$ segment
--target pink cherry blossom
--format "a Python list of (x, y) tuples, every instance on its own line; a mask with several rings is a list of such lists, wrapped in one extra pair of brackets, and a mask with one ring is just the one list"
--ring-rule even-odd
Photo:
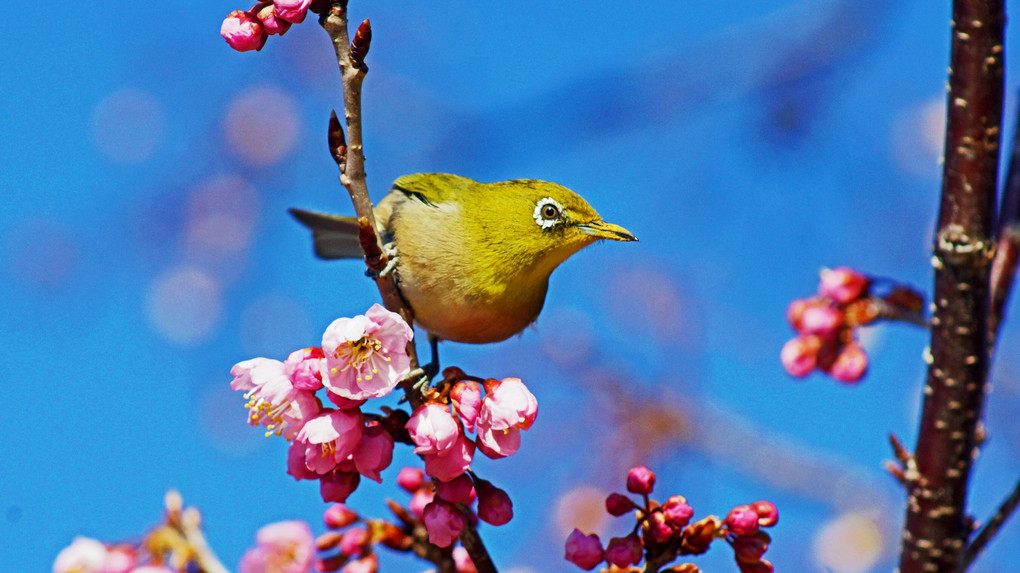
[(469, 439), (461, 432), (453, 446), (442, 454), (424, 454), (425, 473), (442, 481), (451, 481), (464, 473), (470, 465), (475, 451), (475, 443)]
[(451, 402), (456, 412), (464, 423), (467, 431), (472, 432), (475, 430), (475, 423), (478, 415), (482, 400), (481, 389), (478, 383), (471, 380), (464, 380), (455, 383), (451, 389), (450, 394)]
[(296, 441), (306, 445), (304, 462), (307, 468), (321, 475), (330, 472), (353, 453), (359, 444), (364, 432), (364, 420), (359, 410), (336, 410), (328, 409), (306, 422), (297, 436)]
[(376, 422), (372, 422), (366, 427), (365, 432), (353, 454), (353, 460), (357, 470), (367, 478), (379, 483), (383, 482), (379, 473), (388, 467), (392, 460), (394, 441), (391, 435)]
[(363, 557), (353, 560), (347, 562), (341, 570), (341, 573), (377, 573), (379, 568), (377, 555), (373, 552)]
[(796, 329), (803, 334), (812, 334), (824, 337), (833, 336), (844, 324), (844, 316), (841, 311), (827, 304), (812, 304), (803, 310), (800, 319), (800, 326)]
[(79, 536), (75, 538), (71, 544), (60, 551), (53, 564), (53, 573), (100, 573), (107, 555), (107, 549), (103, 543), (94, 539)]
[(464, 547), (459, 546), (454, 548), (452, 555), (455, 565), (455, 569), (457, 573), (478, 573), (476, 568), (467, 551)]
[(291, 441), (307, 420), (318, 414), (322, 405), (312, 392), (295, 388), (285, 370), (285, 365), (279, 361), (265, 358), (255, 358), (237, 364), (230, 370), (235, 379), (231, 383), (231, 389), (245, 391), (246, 405), (249, 411), (248, 421), (250, 425), (262, 425), (266, 427), (268, 436), (274, 434), (281, 435)]
[(358, 514), (342, 503), (334, 503), (323, 513), (323, 521), (328, 528), (335, 529), (340, 529), (352, 524), (358, 520)]
[(264, 526), (256, 533), (256, 546), (248, 551), (243, 557), (239, 568), (242, 573), (306, 573), (310, 570), (315, 557), (314, 539), (308, 525), (302, 521), (283, 521)]
[(822, 342), (819, 337), (811, 335), (800, 335), (790, 340), (783, 346), (780, 356), (781, 362), (785, 370), (792, 376), (800, 378), (808, 375), (817, 365), (819, 353), (822, 347)]
[(261, 50), (269, 36), (256, 16), (241, 10), (234, 10), (228, 14), (221, 26), (221, 35), (233, 49), (240, 51)]
[(476, 497), (473, 480), (465, 473), (450, 481), (446, 482), (441, 482), (436, 485), (436, 496), (451, 503), (466, 503), (470, 504)]
[(424, 472), (420, 468), (410, 467), (405, 467), (400, 470), (396, 479), (399, 486), (409, 493), (413, 493), (424, 485)]
[(408, 504), (408, 508), (412, 513), (420, 518), (422, 515), (425, 507), (435, 499), (435, 494), (433, 489), (423, 487), (414, 492)]
[(860, 297), (871, 282), (867, 277), (847, 267), (840, 267), (835, 269), (823, 269), (820, 274), (819, 294), (830, 298), (838, 304), (846, 304)]
[(278, 34), (282, 36), (290, 27), (292, 23), (276, 16), (274, 5), (270, 2), (261, 5), (256, 14), (267, 34), (272, 35)]
[(357, 488), (360, 482), (361, 475), (357, 472), (353, 471), (345, 471), (338, 469), (327, 474), (320, 476), (320, 495), (324, 501), (329, 502), (342, 503), (346, 502), (348, 498)]
[(516, 452), (520, 446), (519, 430), (527, 430), (537, 417), (538, 407), (537, 401), (519, 378), (507, 378), (499, 382), (486, 382), (487, 394), (482, 402), (476, 424), (478, 445), (487, 456), (495, 458), (509, 456)]
[(590, 570), (602, 563), (605, 557), (604, 551), (598, 536), (596, 534), (586, 535), (579, 530), (575, 528), (571, 533), (566, 542), (565, 547), (565, 559), (585, 570)]
[(339, 318), (326, 328), (322, 341), (322, 347), (325, 357), (322, 373), (322, 381), (332, 393), (351, 400), (358, 400), (387, 395), (410, 370), (406, 346), (413, 336), (413, 331), (399, 315), (375, 304), (365, 314), (350, 318)]
[(731, 531), (738, 535), (753, 535), (758, 529), (758, 522), (759, 518), (758, 514), (754, 509), (747, 505), (742, 505), (734, 508), (730, 511), (725, 520)]
[(277, 17), (289, 22), (297, 24), (303, 22), (306, 16), (307, 12), (312, 0), (274, 0), (274, 9)]
[(103, 573), (137, 573), (138, 569), (137, 564), (138, 558), (134, 547), (127, 545), (119, 545), (108, 548), (102, 569)]
[(307, 452), (309, 448), (315, 448), (308, 443), (296, 440), (291, 443), (288, 451), (287, 462), (287, 473), (297, 480), (309, 480), (318, 479), (320, 474), (310, 469), (305, 462)]
[(652, 492), (656, 477), (654, 472), (642, 465), (634, 467), (628, 472), (627, 481), (627, 490), (632, 493), (646, 495)]
[(462, 432), (456, 420), (450, 412), (448, 407), (434, 402), (430, 402), (417, 408), (405, 426), (409, 433), (412, 440), (416, 445), (414, 452), (420, 454), (443, 454), (448, 451), (454, 446)]
[(868, 365), (868, 358), (863, 348), (858, 344), (854, 342), (850, 342), (842, 348), (829, 369), (829, 373), (836, 379), (842, 382), (849, 383), (853, 383), (859, 381), (866, 372)]
[(667, 522), (676, 527), (683, 527), (688, 524), (694, 512), (683, 496), (675, 495), (670, 497), (662, 507), (662, 512)]
[(674, 529), (667, 521), (664, 515), (660, 512), (652, 512), (648, 517), (643, 527), (656, 543), (666, 544), (674, 535)]
[(321, 348), (315, 347), (309, 347), (292, 352), (284, 363), (284, 370), (295, 388), (315, 392), (323, 387), (321, 371), (321, 366), (324, 356)]
[(440, 547), (448, 547), (456, 540), (466, 524), (463, 513), (452, 504), (440, 499), (435, 499), (424, 508), (422, 519), (428, 533), (430, 543)]
[(622, 538), (615, 537), (610, 540), (605, 552), (605, 561), (620, 568), (625, 568), (631, 565), (635, 565), (640, 562), (643, 552), (643, 547), (640, 540), (637, 536), (632, 534)]
[(360, 528), (351, 528), (344, 532), (339, 543), (339, 548), (340, 552), (348, 556), (360, 556), (366, 554), (369, 550), (371, 538), (367, 529)]
[(758, 501), (752, 504), (751, 503), (751, 508), (758, 514), (759, 518), (758, 522), (760, 527), (770, 527), (774, 525), (778, 522), (778, 511), (775, 505), (768, 501)]
[(485, 480), (477, 480), (476, 488), (478, 499), (477, 514), (479, 518), (489, 524), (498, 526), (509, 522), (513, 516), (513, 509), (511, 500), (506, 492)]

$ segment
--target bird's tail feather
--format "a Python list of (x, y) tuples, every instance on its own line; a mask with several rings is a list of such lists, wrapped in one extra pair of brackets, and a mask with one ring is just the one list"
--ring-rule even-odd
[(359, 227), (357, 221), (354, 217), (345, 217), (313, 212), (295, 208), (288, 209), (293, 217), (312, 231), (314, 252), (317, 257), (328, 260), (335, 259), (362, 258), (363, 254), (358, 237)]

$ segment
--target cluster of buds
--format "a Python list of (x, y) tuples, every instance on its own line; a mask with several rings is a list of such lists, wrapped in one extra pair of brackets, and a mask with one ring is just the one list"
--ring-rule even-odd
[[(683, 496), (673, 495), (662, 504), (650, 498), (655, 482), (655, 474), (645, 466), (639, 466), (630, 470), (627, 479), (627, 491), (641, 496), (641, 504), (624, 494), (612, 493), (606, 499), (606, 510), (610, 515), (620, 516), (634, 511), (637, 523), (632, 533), (624, 537), (613, 537), (605, 547), (596, 534), (586, 535), (575, 528), (566, 541), (565, 559), (586, 570), (591, 570), (603, 562), (607, 563), (612, 571), (638, 571), (636, 567), (643, 559), (649, 564), (654, 564), (655, 570), (672, 562), (679, 556), (703, 554), (715, 539), (724, 539), (733, 548), (737, 564), (741, 573), (772, 573), (773, 566), (762, 558), (771, 539), (761, 528), (770, 527), (778, 522), (777, 508), (771, 502), (761, 501), (733, 508), (724, 520), (712, 515), (692, 523), (694, 511)], [(700, 570), (690, 562), (675, 565), (665, 570), (674, 573), (696, 573)]]
[(884, 296), (874, 293), (875, 280), (846, 267), (821, 270), (818, 296), (792, 301), (787, 312), (788, 319), (798, 334), (784, 345), (780, 357), (784, 368), (791, 376), (804, 377), (816, 369), (826, 373), (839, 381), (851, 384), (860, 380), (867, 371), (869, 358), (857, 340), (856, 328), (870, 324), (881, 318), (907, 320), (923, 324), (920, 314), (923, 302), (919, 294), (905, 286), (895, 285)]
[[(221, 35), (234, 50), (241, 51), (261, 50), (270, 35), (283, 35), (294, 24), (303, 22), (313, 2), (312, 0), (267, 0), (254, 5), (249, 11), (235, 10), (229, 13), (221, 25)], [(324, 7), (318, 2), (315, 8), (321, 11)]]

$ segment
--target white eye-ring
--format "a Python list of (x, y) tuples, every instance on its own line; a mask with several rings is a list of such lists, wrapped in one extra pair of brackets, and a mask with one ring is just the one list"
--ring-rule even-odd
[(560, 222), (564, 209), (556, 200), (550, 197), (546, 197), (537, 202), (533, 216), (537, 224), (544, 229), (548, 229)]

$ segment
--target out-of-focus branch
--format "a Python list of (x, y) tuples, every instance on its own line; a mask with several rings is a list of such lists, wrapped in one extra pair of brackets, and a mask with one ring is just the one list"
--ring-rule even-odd
[(996, 189), (1003, 86), (1003, 42), (1004, 8), (1002, 0), (954, 0), (953, 9), (947, 128), (942, 194), (934, 247), (935, 277), (931, 353), (915, 457), (919, 478), (910, 484), (900, 563), (900, 573), (948, 573), (955, 572), (970, 532), (965, 513), (968, 481), (977, 443), (976, 431), (983, 407), (989, 360), (988, 327), (990, 261), (995, 251), (992, 235)]
[[(340, 170), (340, 181), (348, 191), (360, 223), (360, 240), (366, 255), (366, 262), (375, 280), (385, 307), (400, 314), (413, 328), (413, 312), (400, 295), (392, 273), (382, 273), (390, 261), (376, 230), (375, 216), (367, 188), (362, 133), (361, 87), (368, 69), (364, 59), (368, 52), (371, 40), (371, 26), (367, 19), (359, 26), (352, 42), (348, 33), (347, 0), (333, 1), (329, 8), (320, 15), (319, 22), (332, 41), (340, 70), (346, 129), (346, 137), (334, 111), (329, 126), (329, 143), (331, 152)], [(417, 371), (419, 364), (414, 340), (408, 342), (407, 349), (412, 371)], [(414, 392), (408, 392), (409, 399), (415, 407), (421, 398)]]
[(957, 571), (962, 573), (975, 560), (986, 545), (1020, 504), (1020, 481), (1018, 481), (1012, 493), (1005, 499), (991, 519), (985, 524), (967, 547), (963, 556), (960, 560)]
[(1010, 292), (1014, 282), (1020, 256), (1020, 109), (1018, 109), (1017, 118), (1008, 170), (1002, 196), (997, 229), (997, 249), (991, 272), (991, 299), (989, 315), (989, 341), (993, 351)]

